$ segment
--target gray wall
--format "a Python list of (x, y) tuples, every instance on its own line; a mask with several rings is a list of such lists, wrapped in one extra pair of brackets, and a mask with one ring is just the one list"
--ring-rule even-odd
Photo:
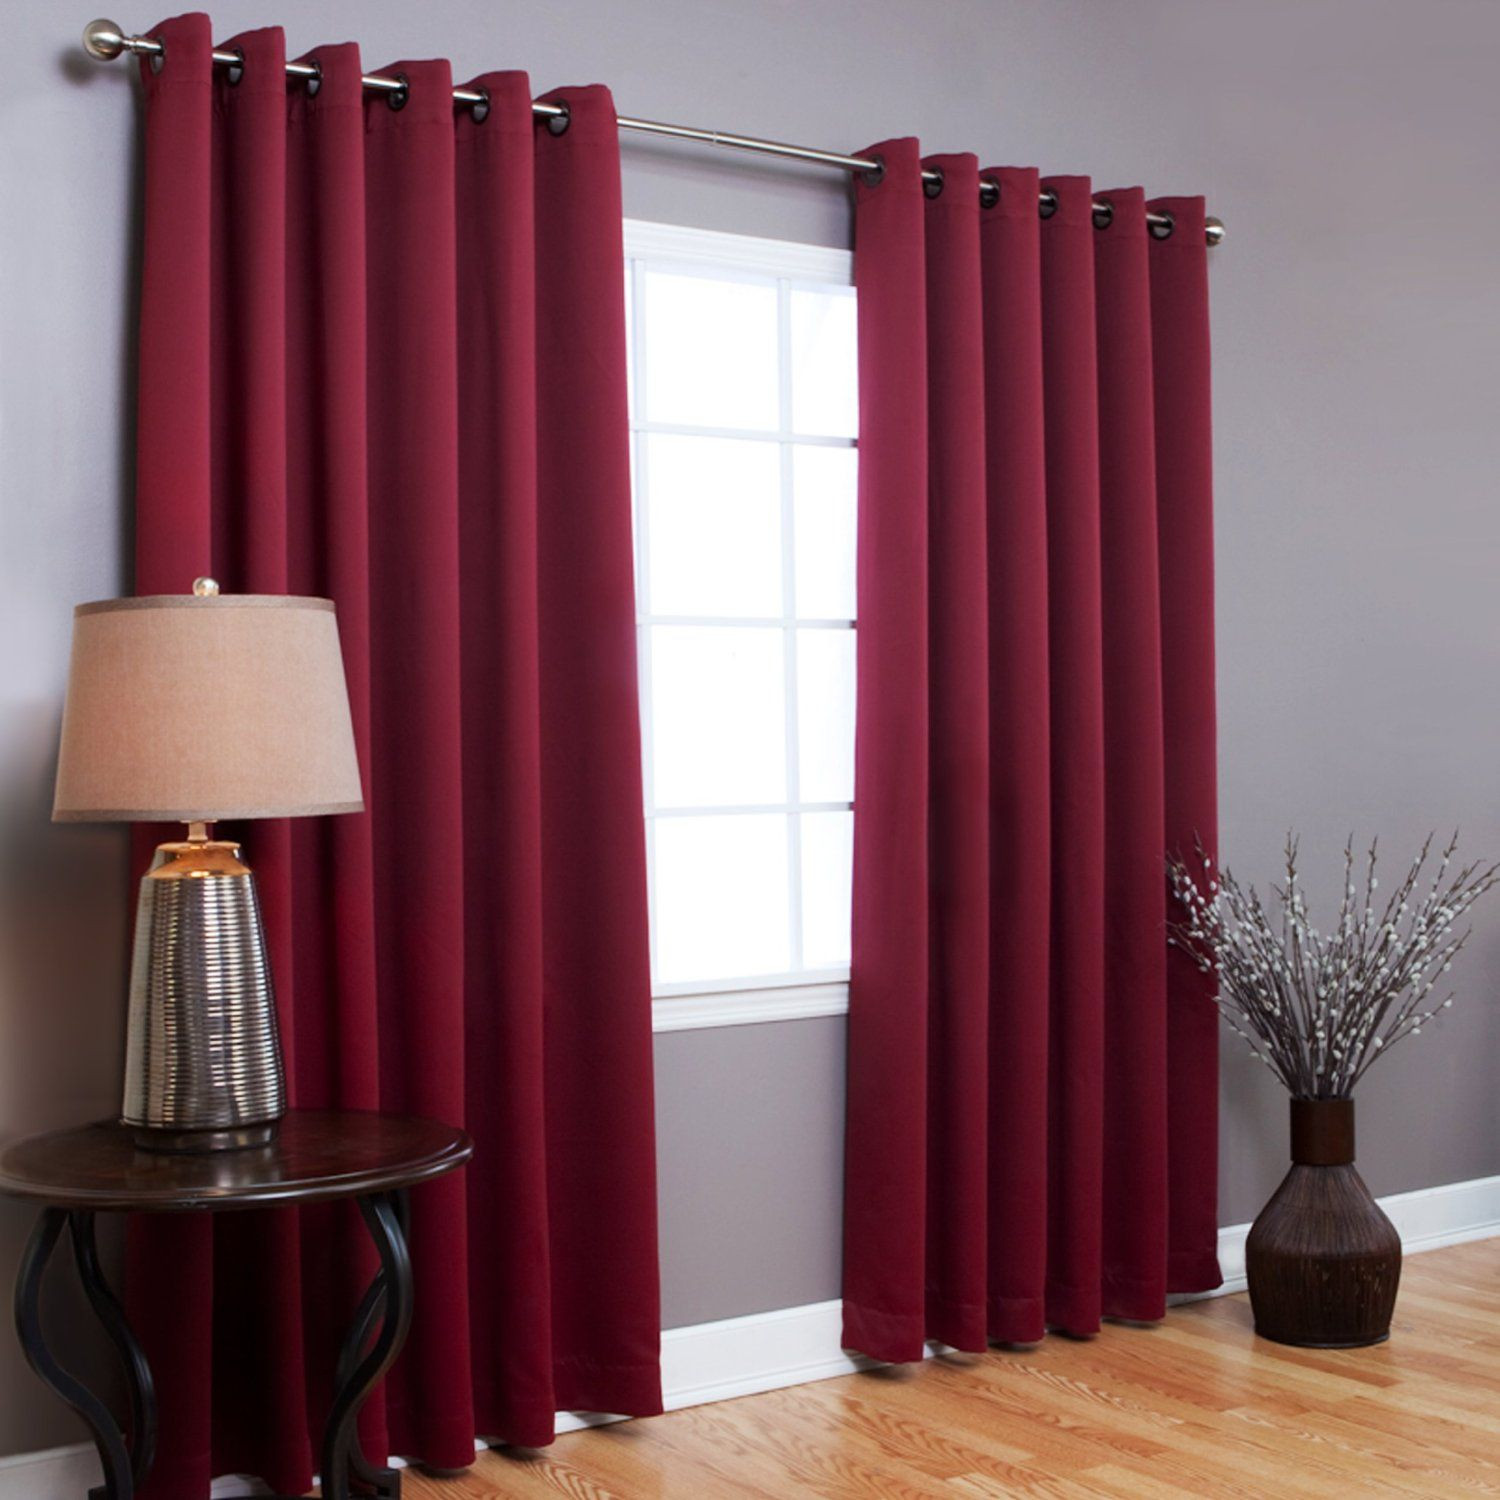
[[(1288, 824), (1328, 851), (1353, 827), (1407, 849), (1430, 827), (1461, 823), (1474, 849), (1500, 854), (1497, 542), (1496, 518), (1500, 94), (1493, 87), (1500, 9), (1486, 0), (1143, 0), (898, 4), (891, 0), (669, 0), (497, 6), (477, 0), (324, 0), (293, 6), (257, 0), (218, 7), (219, 33), (281, 19), (296, 47), (357, 36), (369, 62), (444, 52), (463, 73), (523, 65), (537, 85), (606, 79), (624, 111), (852, 149), (888, 134), (918, 132), (926, 144), (1170, 191), (1204, 191), (1231, 231), (1213, 262), (1217, 395), (1223, 849), (1241, 872), (1264, 880)], [(134, 109), (127, 71), (83, 63), (72, 47), (85, 10), (4, 2), (0, 135), (0, 703), (0, 1133), (106, 1112), (115, 1090), (125, 920), (123, 843), (110, 830), (53, 830), (44, 821), (71, 603), (124, 590)], [(666, 1320), (675, 1325), (837, 1295), (842, 1024), (819, 1020), (658, 1038)], [(1500, 905), (1485, 920), (1461, 974), (1462, 1008), (1371, 1076), (1361, 1107), (1362, 1167), (1377, 1192), (1498, 1173)], [(824, 174), (633, 142), (627, 146), (626, 210), (634, 216), (843, 245), (849, 228), (840, 182)], [(1226, 1050), (1223, 1222), (1250, 1218), (1283, 1168), (1284, 1106), (1259, 1065)], [(0, 1338), (0, 1452), (76, 1438)], [(0, 1282), (9, 1280), (27, 1216), (0, 1206)]]

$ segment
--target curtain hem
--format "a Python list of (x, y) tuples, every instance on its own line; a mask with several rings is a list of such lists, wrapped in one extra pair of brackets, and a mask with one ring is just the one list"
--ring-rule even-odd
[(940, 1342), (951, 1348), (970, 1353), (984, 1352), (988, 1345), (986, 1309), (983, 1302), (950, 1302), (929, 1292), (926, 1311), (927, 1339)]
[(1042, 1342), (1047, 1334), (1043, 1304), (1040, 1298), (1032, 1296), (992, 1297), (989, 1318), (989, 1332), (991, 1341), (1008, 1344), (1032, 1344)]
[(888, 1363), (906, 1363), (921, 1360), (925, 1352), (925, 1332), (922, 1315), (887, 1312), (845, 1299), (843, 1310), (843, 1330), (841, 1342), (843, 1348)]
[[(503, 1383), (477, 1379), (472, 1384), (475, 1412), (475, 1433), (485, 1441), (518, 1447), (543, 1448), (556, 1441), (556, 1414), (561, 1411), (596, 1412), (635, 1419), (663, 1414), (659, 1366), (640, 1364), (590, 1367), (587, 1383), (581, 1375), (561, 1389), (550, 1409), (535, 1413), (518, 1412), (514, 1402), (501, 1395)], [(456, 1461), (432, 1451), (433, 1445), (416, 1441), (423, 1424), (414, 1406), (394, 1400), (387, 1405), (392, 1451), (442, 1467), (452, 1467)]]
[(1093, 1284), (1082, 1288), (1049, 1282), (1045, 1296), (1046, 1320), (1049, 1331), (1056, 1330), (1073, 1337), (1086, 1338), (1098, 1334), (1101, 1326), (1101, 1285)]
[(1213, 1291), (1222, 1286), (1224, 1282), (1216, 1251), (1200, 1252), (1174, 1252), (1169, 1255), (1167, 1289), (1169, 1295)]
[(1148, 1279), (1107, 1271), (1102, 1280), (1103, 1317), (1148, 1323), (1161, 1321), (1166, 1315), (1166, 1288), (1164, 1279), (1159, 1275)]

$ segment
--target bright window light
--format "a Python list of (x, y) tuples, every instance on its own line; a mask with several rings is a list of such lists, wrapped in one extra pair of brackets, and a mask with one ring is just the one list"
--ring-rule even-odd
[(857, 415), (855, 302), (845, 258), (796, 246), (696, 231), (656, 231), (647, 249), (628, 249), (626, 269), (641, 693), (651, 904), (653, 988), (657, 996), (806, 984), (848, 978), (853, 789)]

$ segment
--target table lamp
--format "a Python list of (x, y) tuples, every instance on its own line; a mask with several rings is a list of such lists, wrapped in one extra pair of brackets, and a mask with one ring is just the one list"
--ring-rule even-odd
[(198, 579), (191, 594), (109, 600), (77, 606), (52, 818), (61, 821), (183, 821), (188, 837), (160, 845), (140, 886), (131, 974), (122, 1120), (142, 1148), (169, 1151), (210, 1151), (266, 1144), (286, 1106), (272, 978), (253, 876), (236, 842), (211, 839), (213, 821), (358, 812), (363, 802), (334, 607), (326, 598), (221, 594), (213, 579)]

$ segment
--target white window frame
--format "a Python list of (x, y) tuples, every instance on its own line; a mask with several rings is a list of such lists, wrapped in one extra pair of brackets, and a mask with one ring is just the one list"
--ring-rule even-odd
[[(786, 287), (802, 283), (853, 285), (853, 257), (849, 251), (779, 240), (628, 219), (624, 223), (624, 258), (702, 274), (717, 269), (783, 285), (778, 335), (782, 368), (786, 368), (790, 335)], [(844, 1015), (848, 1008), (848, 969), (830, 968), (754, 978), (653, 986), (653, 1031), (663, 1032)], [(795, 628), (819, 628), (818, 620), (789, 623), (792, 595), (786, 578), (784, 616), (772, 619), (656, 617), (638, 613), (643, 715), (649, 714), (649, 626), (662, 623), (778, 627), (788, 631), (787, 668), (789, 680), (787, 732), (792, 766), (796, 764)], [(637, 411), (632, 414), (636, 471), (632, 476), (638, 495), (645, 456), (644, 434), (677, 432), (778, 442), (789, 464), (790, 414), (784, 385), (778, 433), (771, 434), (730, 429), (680, 428), (645, 421), (639, 410), (644, 386), (641, 344), (631, 351)], [(844, 808), (847, 804), (801, 804), (793, 781), (786, 803), (754, 808), (757, 814)], [(792, 923), (798, 929), (801, 920), (800, 853), (793, 845)], [(635, 327), (641, 327), (643, 278), (637, 271), (629, 283)], [(644, 733), (646, 796), (651, 797), (650, 736)], [(783, 531), (790, 536), (791, 517), (786, 513), (788, 486), (783, 484)], [(669, 816), (697, 812), (726, 813), (734, 809), (672, 809)], [(637, 545), (638, 566), (646, 567), (645, 547)], [(847, 439), (829, 439), (830, 446), (848, 447)], [(850, 628), (842, 622), (825, 622), (829, 628)], [(651, 897), (654, 933), (654, 870)], [(648, 839), (655, 819), (647, 818)], [(818, 442), (798, 435), (798, 443)]]

